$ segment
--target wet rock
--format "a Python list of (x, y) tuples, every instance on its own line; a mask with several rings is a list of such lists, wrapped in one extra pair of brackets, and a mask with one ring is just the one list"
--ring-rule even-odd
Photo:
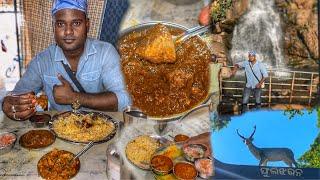
[(318, 37), (318, 28), (317, 24), (313, 24), (309, 26), (300, 30), (299, 32), (300, 36), (301, 34), (302, 40), (306, 46), (310, 54), (313, 59), (318, 59), (319, 57)]
[(318, 69), (319, 65), (313, 59), (309, 58), (305, 58), (298, 56), (290, 55), (286, 55), (285, 58), (286, 59), (288, 60), (288, 67), (299, 70), (304, 69), (308, 71), (318, 71)]
[(233, 31), (235, 25), (235, 21), (231, 19), (226, 19), (226, 20), (221, 22), (220, 25), (222, 31), (228, 33), (230, 33), (230, 35)]
[(310, 17), (310, 16), (312, 12), (310, 9), (300, 9), (296, 11), (296, 14), (295, 19), (296, 17), (295, 23), (299, 26), (303, 26), (308, 24)]
[(224, 41), (223, 36), (222, 36), (219, 34), (212, 34), (211, 38), (210, 36), (211, 41), (215, 42), (224, 43)]
[(213, 31), (213, 35), (210, 40), (211, 41), (210, 45), (213, 50), (212, 52), (217, 55), (217, 58), (219, 62), (223, 62), (225, 65), (228, 61), (228, 51), (232, 46), (231, 42), (232, 38), (232, 34), (237, 21), (243, 14), (245, 14), (248, 9), (249, 4), (249, 0), (238, 0), (232, 2), (232, 5), (229, 10), (226, 11), (226, 19), (220, 22), (217, 22)]
[(289, 65), (294, 68), (310, 68), (317, 67), (317, 61), (319, 57), (318, 36), (317, 17), (316, 6), (317, 0), (275, 0), (275, 3), (281, 13), (281, 17), (284, 24), (283, 30), (284, 32), (284, 50), (287, 59), (289, 59)]
[(284, 46), (285, 52), (286, 52), (290, 55), (302, 57), (307, 58), (309, 57), (309, 53), (306, 47), (302, 41), (298, 36), (298, 34), (296, 30), (295, 29), (291, 29), (286, 32), (284, 42), (285, 40)]
[(236, 0), (238, 1), (233, 1), (232, 7), (227, 11), (226, 15), (226, 19), (231, 20), (237, 20), (247, 11), (249, 4), (249, 0)]
[(313, 5), (317, 2), (314, 0), (293, 0), (293, 1), (297, 6), (299, 9), (312, 9)]
[(227, 62), (227, 55), (228, 53), (227, 48), (225, 44), (226, 40), (226, 34), (224, 33), (220, 33), (222, 34), (208, 34), (204, 39), (206, 42), (210, 50), (211, 54), (215, 54), (217, 57), (218, 62), (225, 63)]
[(231, 77), (232, 75), (232, 73), (231, 68), (227, 67), (223, 67), (222, 66), (221, 70), (220, 74), (221, 72), (221, 77), (226, 79)]
[(224, 58), (227, 57), (227, 50), (224, 44), (222, 43), (216, 42), (212, 42), (210, 45), (213, 50), (213, 54), (217, 55), (215, 56), (222, 58), (220, 57)]
[(218, 22), (215, 26), (215, 27), (213, 31), (213, 33), (216, 33), (217, 34), (222, 32), (221, 28), (219, 23)]

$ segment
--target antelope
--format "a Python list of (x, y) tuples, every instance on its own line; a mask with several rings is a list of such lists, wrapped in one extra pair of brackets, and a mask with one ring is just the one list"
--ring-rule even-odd
[(259, 166), (267, 166), (268, 161), (282, 161), (290, 167), (294, 164), (295, 167), (297, 167), (297, 162), (295, 161), (293, 151), (288, 148), (259, 148), (257, 147), (252, 143), (253, 139), (253, 134), (254, 136), (256, 130), (256, 126), (254, 126), (254, 130), (252, 134), (251, 134), (249, 138), (246, 138), (239, 133), (238, 128), (237, 130), (237, 134), (242, 138), (244, 143), (248, 146), (249, 151), (253, 154), (256, 159), (260, 161), (259, 164)]

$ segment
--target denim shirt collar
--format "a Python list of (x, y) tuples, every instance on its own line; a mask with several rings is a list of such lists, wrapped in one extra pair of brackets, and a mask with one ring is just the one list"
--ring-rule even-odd
[[(94, 54), (98, 52), (97, 51), (92, 42), (92, 39), (88, 38), (87, 39), (85, 43), (85, 46), (84, 51), (80, 58), (80, 62), (84, 57), (84, 61), (87, 61), (89, 56)], [(65, 57), (65, 56), (61, 48), (57, 45), (55, 46), (54, 61), (59, 62), (59, 61), (63, 61), (64, 64), (69, 64)]]

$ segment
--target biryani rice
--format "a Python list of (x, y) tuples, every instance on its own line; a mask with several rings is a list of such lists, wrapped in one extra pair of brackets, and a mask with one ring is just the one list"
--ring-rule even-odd
[(97, 116), (97, 118), (93, 121), (93, 125), (89, 128), (82, 128), (76, 125), (76, 121), (77, 121), (83, 117), (84, 115), (80, 114), (76, 115), (77, 114), (71, 114), (66, 117), (59, 117), (58, 119), (53, 122), (53, 128), (59, 137), (69, 140), (74, 141), (80, 142), (97, 141), (102, 140), (110, 134), (115, 128), (113, 123), (111, 122), (105, 121), (104, 117)]
[(127, 144), (125, 152), (128, 159), (133, 163), (139, 166), (143, 165), (144, 166), (146, 165), (144, 164), (149, 164), (151, 160), (152, 156), (155, 152), (161, 145), (157, 140), (145, 135), (142, 135), (131, 141)]

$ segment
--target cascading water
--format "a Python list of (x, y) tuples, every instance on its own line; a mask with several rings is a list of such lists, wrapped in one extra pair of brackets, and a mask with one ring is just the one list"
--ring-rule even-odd
[(251, 0), (250, 5), (248, 11), (244, 16), (240, 18), (238, 25), (236, 25), (233, 34), (231, 54), (232, 61), (234, 63), (248, 59), (248, 50), (255, 50), (257, 53), (257, 59), (265, 63), (268, 68), (272, 68), (283, 69), (284, 67), (281, 43), (282, 32), (280, 24), (280, 18), (279, 14), (275, 11), (274, 6), (274, 0)]

